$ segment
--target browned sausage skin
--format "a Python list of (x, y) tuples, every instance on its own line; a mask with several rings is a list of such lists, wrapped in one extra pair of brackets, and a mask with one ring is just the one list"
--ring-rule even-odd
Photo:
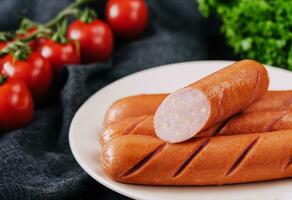
[(142, 135), (127, 135), (115, 138), (105, 145), (102, 150), (100, 157), (102, 166), (104, 170), (110, 177), (119, 182), (128, 183), (152, 185), (216, 185), (251, 182), (270, 180), (284, 178), (292, 176), (292, 169), (291, 165), (292, 161), (292, 130), (281, 131), (266, 133), (224, 136), (220, 136), (209, 138), (199, 138), (176, 144), (167, 143), (154, 137)]
[[(280, 130), (292, 129), (292, 112), (283, 110), (281, 111), (262, 111), (246, 113), (243, 113), (233, 117), (224, 123), (220, 123), (212, 128), (202, 132), (197, 135), (197, 137), (205, 137), (219, 135), (228, 135), (245, 134), (267, 132), (275, 131)], [(113, 122), (107, 125), (100, 134), (100, 144), (102, 145), (112, 139), (119, 136), (124, 135), (147, 135), (151, 136), (156, 137), (155, 131), (153, 127), (153, 116), (146, 115), (148, 116), (135, 117)]]
[(233, 117), (226, 122), (221, 128), (218, 132), (217, 135), (224, 135), (245, 134), (254, 133), (267, 132), (281, 130), (292, 129), (292, 112), (284, 111), (264, 111), (260, 112), (261, 111), (257, 112), (243, 113)]
[(118, 120), (145, 115), (153, 115), (157, 109), (157, 108), (168, 94), (141, 94), (139, 95), (131, 96), (123, 98), (120, 99), (116, 101), (110, 106), (105, 114), (104, 120), (103, 124), (105, 125), (111, 122)]
[(253, 103), (261, 98), (267, 91), (269, 80), (267, 72), (263, 65), (253, 60), (243, 60), (228, 66), (186, 87), (172, 93), (165, 98), (158, 108), (154, 116), (154, 126), (156, 134), (162, 140), (172, 143), (178, 143), (189, 139), (193, 137), (197, 134), (214, 126), (214, 125), (227, 119), (233, 115), (244, 110)]
[[(106, 125), (105, 125), (103, 129), (99, 135), (99, 142), (102, 146), (103, 145), (114, 138), (119, 136), (126, 135), (146, 135), (156, 137), (155, 131), (153, 125), (153, 116), (151, 115), (144, 115), (146, 116), (135, 117), (124, 119), (117, 121), (112, 122)], [(218, 130), (221, 126), (220, 122), (219, 124), (197, 135), (199, 137), (205, 137), (209, 136), (216, 135)]]
[(123, 119), (116, 121), (114, 121), (105, 125), (102, 131), (99, 135), (99, 143), (102, 145), (114, 138), (123, 135), (135, 134), (144, 135), (150, 135), (155, 136), (153, 125), (153, 116), (147, 115), (143, 115), (145, 116), (134, 117)]
[[(105, 125), (118, 120), (145, 115), (152, 115), (156, 112), (157, 108), (163, 100), (168, 94), (144, 94), (140, 95), (129, 96), (118, 100), (111, 105), (107, 111), (107, 114), (105, 115), (104, 122)], [(269, 91), (260, 99), (247, 108), (243, 112), (267, 111), (288, 110), (292, 109), (292, 90), (285, 90), (283, 91)], [(151, 99), (150, 103), (146, 103), (147, 99)], [(140, 107), (137, 110), (137, 104)], [(152, 102), (154, 104), (149, 104)]]
[(266, 111), (285, 110), (291, 110), (292, 108), (292, 91), (290, 90), (284, 90), (282, 91), (269, 91), (258, 101), (252, 104), (251, 106), (244, 110), (244, 112)]

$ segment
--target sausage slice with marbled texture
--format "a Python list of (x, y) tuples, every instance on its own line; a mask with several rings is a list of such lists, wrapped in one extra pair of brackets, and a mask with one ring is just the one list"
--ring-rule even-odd
[(263, 65), (253, 60), (244, 60), (235, 63), (220, 70), (188, 86), (172, 93), (165, 98), (158, 108), (154, 116), (154, 126), (156, 134), (162, 140), (172, 143), (178, 143), (189, 139), (220, 122), (222, 122), (237, 113), (242, 111), (259, 99), (266, 93), (269, 83), (268, 73)]

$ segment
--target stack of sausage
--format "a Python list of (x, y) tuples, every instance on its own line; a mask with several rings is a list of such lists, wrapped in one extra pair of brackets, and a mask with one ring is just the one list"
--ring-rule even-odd
[(126, 97), (113, 103), (106, 113), (104, 120), (104, 128), (100, 136), (101, 151), (100, 158), (103, 169), (111, 178), (119, 182), (152, 185), (216, 185), (262, 181), (292, 177), (292, 91), (268, 91), (269, 80), (267, 72), (262, 64), (251, 60), (243, 60), (226, 67), (184, 88), (169, 94), (151, 94)]

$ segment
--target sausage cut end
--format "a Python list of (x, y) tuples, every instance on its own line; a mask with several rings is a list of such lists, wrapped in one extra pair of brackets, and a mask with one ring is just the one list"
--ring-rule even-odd
[(197, 89), (187, 88), (183, 89), (175, 92), (168, 96), (162, 103), (156, 112), (154, 118), (154, 126), (156, 133), (157, 137), (165, 141), (172, 143), (176, 143), (184, 141), (189, 139), (193, 137), (200, 132), (203, 127), (207, 122), (209, 118), (210, 112), (210, 104), (208, 99), (206, 95), (201, 91)]

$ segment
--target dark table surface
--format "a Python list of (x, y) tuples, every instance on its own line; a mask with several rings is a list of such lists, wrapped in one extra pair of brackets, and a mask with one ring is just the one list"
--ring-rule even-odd
[[(74, 159), (70, 150), (68, 142), (68, 132), (71, 121), (75, 113), (85, 100), (102, 87), (117, 79), (134, 72), (164, 64), (195, 60), (218, 59), (236, 59), (229, 48), (224, 44), (224, 39), (219, 30), (220, 23), (213, 17), (209, 19), (203, 19), (199, 13), (196, 1), (192, 0), (179, 1), (175, 0), (147, 0), (150, 11), (150, 24), (141, 39), (129, 42), (116, 42), (114, 53), (110, 62), (103, 64), (99, 63), (80, 66), (66, 66), (62, 72), (62, 80), (54, 88), (47, 104), (36, 109), (33, 122), (24, 128), (0, 135), (0, 199), (110, 199), (128, 199), (104, 187), (95, 181), (82, 170)], [(0, 0), (0, 30), (13, 30), (17, 27), (23, 15), (41, 22), (47, 21), (71, 1), (67, 0)], [(105, 1), (100, 0), (90, 5), (98, 10), (99, 15), (102, 19)]]

